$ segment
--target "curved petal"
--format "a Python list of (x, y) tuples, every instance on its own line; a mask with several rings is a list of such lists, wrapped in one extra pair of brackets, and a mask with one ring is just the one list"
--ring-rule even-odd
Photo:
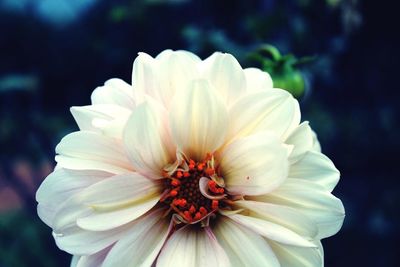
[(102, 266), (102, 264), (104, 260), (109, 252), (111, 248), (112, 247), (108, 247), (98, 252), (91, 255), (83, 256), (81, 256), (77, 263), (76, 267), (95, 267)]
[(315, 223), (296, 209), (286, 206), (268, 203), (256, 201), (244, 200), (236, 201), (234, 202), (237, 207), (245, 209), (248, 215), (253, 217), (262, 219), (281, 225), (286, 228), (291, 230), (296, 233), (310, 240), (314, 238), (318, 233), (318, 229)]
[(111, 250), (103, 264), (102, 267), (125, 266), (151, 266), (159, 253), (169, 233), (169, 224), (166, 218), (163, 218), (164, 209), (159, 209), (136, 220), (129, 230), (125, 234), (114, 246)]
[(294, 163), (303, 157), (307, 151), (311, 150), (313, 146), (313, 140), (312, 131), (307, 120), (298, 126), (294, 130), (288, 137), (285, 142), (286, 144), (293, 145), (293, 150), (289, 158), (290, 163), (292, 164)]
[(300, 122), (300, 112), (298, 103), (291, 94), (284, 90), (278, 89), (271, 89), (250, 93), (243, 97), (233, 105), (229, 111), (230, 124), (227, 139), (230, 142), (237, 138), (246, 136), (267, 130), (275, 132), (283, 140), (285, 140), (287, 136)]
[(249, 195), (258, 195), (268, 193), (276, 188), (287, 178), (288, 168), (288, 150), (273, 133), (265, 132), (238, 139), (233, 142), (224, 149), (220, 157), (220, 164), (222, 176), (224, 177), (227, 190), (232, 194)]
[(190, 86), (185, 90), (177, 94), (174, 98), (170, 112), (170, 123), (173, 138), (179, 149), (188, 156), (196, 160), (203, 160), (207, 153), (212, 153), (223, 143), (225, 136), (228, 123), (226, 108), (220, 99), (215, 93), (206, 80), (198, 80), (192, 82)]
[(258, 234), (267, 238), (284, 244), (303, 247), (315, 247), (315, 245), (308, 240), (294, 232), (278, 224), (273, 223), (262, 219), (244, 215), (238, 214), (231, 214), (227, 216), (234, 221), (242, 225)]
[(312, 131), (313, 143), (313, 147), (312, 149), (317, 152), (321, 152), (321, 146), (319, 141), (318, 140), (317, 134), (312, 130), (310, 131)]
[(268, 241), (271, 247), (278, 258), (281, 265), (285, 267), (320, 267), (324, 265), (323, 258), (323, 253), (322, 248), (319, 241), (315, 241), (314, 244), (317, 248), (308, 248), (291, 246), (271, 241)]
[(102, 104), (111, 104), (120, 106), (129, 109), (133, 109), (136, 105), (135, 96), (134, 98), (133, 90), (132, 86), (128, 84), (124, 81), (120, 79), (115, 78), (109, 80), (105, 82), (104, 86), (98, 87), (94, 90), (91, 96), (92, 103), (93, 105)]
[(173, 158), (175, 154), (175, 147), (171, 140), (168, 127), (168, 121), (166, 117), (166, 111), (159, 107), (153, 101), (148, 100), (137, 107), (134, 111), (129, 119), (123, 134), (124, 147), (135, 170), (151, 178), (156, 179), (162, 178), (162, 171), (165, 166), (173, 161)]
[(63, 167), (68, 169), (83, 170), (91, 169), (104, 171), (117, 174), (121, 173), (125, 173), (133, 170), (131, 165), (125, 154), (123, 147), (119, 140), (102, 135), (97, 133), (85, 131), (80, 131), (69, 134), (63, 138), (56, 148), (56, 153), (60, 154), (56, 158), (59, 167)]
[(287, 181), (276, 190), (268, 195), (257, 197), (257, 200), (293, 207), (317, 223), (318, 231), (317, 239), (319, 239), (331, 236), (337, 233), (342, 226), (345, 214), (344, 208), (342, 202), (323, 187), (313, 182), (299, 179), (287, 179)]
[(301, 179), (314, 182), (324, 187), (327, 191), (331, 192), (334, 188), (338, 182), (340, 177), (340, 172), (336, 168), (331, 160), (327, 157), (321, 153), (314, 151), (308, 151), (305, 156), (294, 164), (290, 166), (289, 173), (288, 177), (292, 178)]
[(189, 227), (184, 227), (173, 233), (163, 248), (157, 261), (157, 266), (167, 267), (170, 266), (176, 267), (199, 266), (208, 266), (225, 267), (230, 266), (228, 257), (213, 234), (210, 229), (196, 229)]
[(134, 220), (144, 214), (158, 202), (160, 195), (160, 184), (152, 180), (146, 178), (136, 173), (127, 174), (114, 176), (97, 183), (87, 188), (69, 199), (60, 209), (55, 216), (54, 225), (54, 230), (58, 233), (62, 233), (63, 229), (76, 223), (82, 228), (93, 231), (102, 231), (114, 228)]
[(91, 255), (100, 251), (108, 247), (114, 243), (122, 237), (129, 228), (131, 224), (128, 224), (111, 230), (105, 231), (90, 231), (84, 230), (76, 226), (72, 226), (64, 229), (63, 233), (59, 233), (53, 232), (53, 236), (58, 247), (62, 250), (67, 252), (71, 254), (80, 255)]
[(279, 267), (280, 265), (274, 253), (266, 241), (259, 235), (234, 222), (226, 217), (223, 217), (215, 226), (214, 232), (218, 240), (228, 256), (232, 266), (260, 266)]
[(243, 70), (246, 78), (246, 86), (247, 92), (254, 92), (262, 90), (268, 90), (273, 88), (273, 82), (269, 74), (257, 68), (247, 68)]
[(77, 123), (80, 130), (85, 131), (92, 131), (104, 134), (111, 137), (121, 138), (123, 129), (130, 114), (131, 114), (131, 110), (115, 105), (109, 104), (99, 104), (97, 105), (93, 105), (78, 107), (71, 107), (70, 110), (74, 118)]
[(112, 174), (106, 172), (89, 170), (80, 171), (63, 169), (56, 170), (48, 176), (42, 183), (36, 193), (36, 201), (39, 202), (38, 207), (38, 215), (45, 223), (51, 227), (55, 214), (64, 202), (77, 193), (89, 186), (112, 176)]
[(217, 52), (207, 58), (203, 64), (203, 78), (208, 79), (213, 86), (221, 95), (223, 99), (225, 99), (228, 106), (235, 102), (246, 90), (246, 79), (242, 68), (239, 63), (232, 55), (224, 53)]

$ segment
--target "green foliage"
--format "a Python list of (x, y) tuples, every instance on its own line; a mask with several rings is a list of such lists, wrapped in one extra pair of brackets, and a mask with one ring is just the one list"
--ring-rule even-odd
[(264, 45), (253, 53), (249, 55), (249, 59), (260, 63), (262, 69), (270, 74), (273, 80), (274, 87), (284, 89), (290, 92), (293, 96), (297, 98), (301, 97), (304, 93), (305, 89), (305, 81), (304, 77), (299, 69), (299, 65), (307, 63), (314, 60), (316, 57), (305, 57), (298, 59), (292, 54), (282, 55), (277, 48), (271, 45)]

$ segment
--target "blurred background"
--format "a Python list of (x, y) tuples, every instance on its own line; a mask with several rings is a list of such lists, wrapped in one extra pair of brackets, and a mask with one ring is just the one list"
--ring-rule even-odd
[(109, 78), (118, 77), (130, 83), (132, 63), (138, 52), (143, 51), (154, 56), (164, 49), (187, 49), (205, 58), (215, 51), (229, 52), (236, 56), (244, 67), (256, 66), (272, 72), (275, 84), (292, 92), (300, 101), (303, 120), (308, 120), (318, 134), (323, 150), (335, 163), (342, 175), (334, 194), (343, 200), (347, 214), (342, 230), (336, 235), (323, 241), (325, 252), (325, 266), (397, 266), (400, 217), (400, 178), (395, 168), (399, 161), (400, 133), (398, 102), (399, 43), (396, 39), (398, 11), (381, 1), (333, 0), (291, 0), (217, 1), (163, 0), (111, 1), (89, 0), (0, 0), (0, 267), (37, 266), (69, 266), (70, 256), (56, 247), (48, 227), (36, 215), (35, 192), (41, 182), (54, 166), (54, 149), (62, 136), (77, 129), (68, 107), (89, 104), (91, 91)]

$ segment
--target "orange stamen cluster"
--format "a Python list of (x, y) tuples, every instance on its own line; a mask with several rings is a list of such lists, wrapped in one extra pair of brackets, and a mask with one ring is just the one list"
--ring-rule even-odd
[(220, 201), (215, 199), (210, 199), (202, 195), (199, 188), (199, 181), (201, 177), (206, 177), (210, 179), (208, 183), (208, 191), (210, 195), (220, 196), (225, 192), (224, 188), (220, 187), (215, 181), (211, 180), (212, 176), (216, 175), (216, 171), (210, 163), (211, 155), (207, 155), (206, 159), (202, 162), (196, 162), (192, 160), (185, 162), (186, 168), (179, 168), (171, 175), (166, 175), (165, 184), (167, 190), (166, 195), (161, 201), (163, 203), (169, 205), (171, 209), (189, 223), (193, 223), (201, 220), (211, 213), (215, 212), (220, 206)]

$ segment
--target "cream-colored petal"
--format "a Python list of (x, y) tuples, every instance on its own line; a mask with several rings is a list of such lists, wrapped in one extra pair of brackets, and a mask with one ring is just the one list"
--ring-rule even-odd
[(134, 111), (129, 119), (124, 132), (124, 147), (134, 168), (139, 172), (146, 176), (154, 179), (158, 179), (162, 178), (162, 169), (168, 164), (173, 162), (176, 150), (175, 146), (171, 140), (166, 112), (163, 108), (158, 106), (154, 101), (148, 100), (137, 107)]
[(336, 168), (331, 160), (323, 154), (315, 151), (308, 151), (305, 156), (294, 164), (290, 166), (289, 173), (288, 177), (292, 178), (301, 179), (316, 183), (324, 187), (327, 191), (331, 192), (334, 188), (338, 182), (340, 177), (340, 172)]
[(315, 247), (315, 245), (308, 240), (294, 232), (278, 224), (265, 220), (258, 218), (243, 215), (239, 214), (232, 214), (228, 216), (229, 218), (251, 230), (258, 234), (267, 238), (284, 244), (303, 247)]
[(228, 106), (234, 103), (246, 90), (246, 79), (242, 68), (239, 63), (232, 55), (224, 53), (216, 52), (207, 59), (205, 61), (203, 64), (203, 78), (208, 79), (215, 89), (220, 93), (222, 97), (226, 102)]
[(246, 78), (246, 86), (247, 92), (256, 92), (262, 90), (268, 90), (273, 88), (273, 82), (269, 74), (257, 68), (247, 68), (243, 70)]
[(231, 266), (260, 266), (279, 267), (280, 265), (276, 257), (268, 243), (258, 234), (223, 216), (217, 223), (213, 229), (218, 241), (226, 252), (230, 260)]
[(344, 208), (342, 202), (323, 187), (313, 182), (300, 179), (289, 179), (275, 191), (267, 195), (258, 197), (257, 199), (265, 202), (288, 206), (296, 209), (317, 223), (318, 231), (317, 239), (319, 239), (331, 236), (337, 233), (342, 226), (345, 214)]
[(96, 105), (92, 105), (79, 107), (71, 107), (71, 112), (81, 131), (92, 131), (104, 134), (111, 137), (121, 138), (123, 129), (132, 111), (117, 105), (109, 104), (100, 104)]
[(80, 131), (69, 134), (63, 138), (56, 148), (56, 154), (57, 152), (56, 160), (59, 166), (69, 169), (82, 170), (90, 169), (104, 171), (117, 174), (121, 173), (125, 173), (133, 170), (131, 164), (125, 154), (122, 144), (119, 140), (102, 135), (98, 133), (84, 131)]
[(204, 267), (210, 266), (223, 267), (230, 266), (228, 257), (209, 228), (205, 229), (191, 227), (187, 226), (187, 227), (182, 228), (172, 234), (163, 248), (157, 261), (157, 266), (164, 267), (185, 267), (189, 266)]
[(125, 235), (125, 233), (129, 228), (131, 224), (129, 224), (107, 231), (90, 231), (84, 230), (76, 226), (71, 226), (63, 230), (63, 233), (59, 233), (53, 232), (53, 236), (58, 247), (62, 250), (67, 252), (71, 254), (80, 255), (90, 255), (98, 252), (108, 247)]
[(134, 95), (132, 86), (123, 81), (124, 80), (114, 78), (109, 80), (105, 82), (104, 86), (98, 87), (94, 90), (91, 96), (92, 103), (95, 105), (100, 104), (111, 104), (120, 106), (132, 110), (136, 105), (136, 103)]
[(220, 163), (221, 173), (225, 180), (226, 188), (231, 194), (248, 195), (258, 195), (268, 193), (276, 188), (287, 178), (288, 168), (288, 149), (281, 142), (276, 135), (270, 132), (264, 132), (242, 138), (236, 140), (226, 147), (224, 149), (220, 157)]
[(298, 103), (291, 94), (284, 90), (278, 89), (269, 89), (247, 94), (234, 104), (229, 111), (229, 117), (230, 121), (227, 139), (230, 142), (240, 137), (243, 137), (263, 131), (269, 130), (274, 132), (284, 141), (288, 135), (300, 122), (300, 112)]
[(108, 247), (96, 253), (89, 255), (85, 256), (81, 256), (78, 262), (77, 263), (76, 267), (97, 267), (102, 266), (102, 264), (104, 260), (109, 252), (111, 248), (112, 247)]
[(225, 137), (228, 121), (226, 107), (206, 80), (197, 80), (192, 82), (190, 86), (185, 90), (175, 95), (170, 112), (170, 121), (172, 136), (178, 148), (188, 156), (196, 160), (203, 160), (207, 153), (213, 153), (223, 142)]
[(186, 53), (181, 51), (165, 51), (158, 56), (157, 55), (159, 70), (159, 78), (161, 86), (159, 91), (155, 93), (150, 95), (154, 97), (162, 103), (168, 110), (171, 106), (171, 100), (174, 95), (186, 89), (191, 81), (199, 78), (199, 72), (197, 69), (197, 60), (192, 56), (190, 56), (190, 53)]
[(48, 176), (42, 183), (36, 193), (36, 199), (39, 203), (37, 208), (39, 217), (48, 225), (51, 227), (54, 216), (57, 211), (65, 201), (66, 201), (71, 197), (91, 185), (112, 176), (112, 174), (106, 172), (89, 170), (80, 171), (74, 170), (69, 170), (61, 168), (61, 169), (56, 170)]
[(316, 241), (314, 242), (315, 248), (311, 248), (297, 247), (283, 244), (271, 241), (268, 242), (279, 260), (281, 266), (288, 267), (323, 267), (324, 264), (323, 259), (323, 252), (320, 246), (320, 242)]
[(161, 192), (160, 184), (159, 183), (144, 177), (136, 173), (131, 173), (111, 177), (95, 184), (87, 188), (69, 199), (60, 209), (55, 216), (54, 223), (54, 230), (61, 234), (63, 229), (76, 223), (82, 228), (94, 231), (102, 231), (114, 228), (132, 221), (145, 213), (150, 209), (158, 202)]
[(289, 135), (285, 142), (286, 144), (293, 145), (293, 150), (289, 158), (290, 163), (292, 164), (299, 160), (300, 159), (310, 150), (312, 150), (313, 146), (313, 140), (312, 131), (307, 120), (295, 128), (293, 132)]
[(169, 233), (169, 223), (167, 218), (162, 217), (166, 210), (160, 209), (143, 216), (136, 220), (129, 230), (125, 234), (114, 246), (111, 250), (103, 264), (102, 267), (127, 266), (152, 266), (152, 265), (160, 251)]
[[(316, 223), (307, 217), (296, 209), (289, 207), (275, 204), (249, 200), (241, 200), (239, 201), (235, 201), (235, 205), (239, 208), (244, 209), (246, 214), (253, 217), (262, 219), (278, 224), (310, 240), (314, 238), (318, 233), (318, 229)], [(256, 199), (259, 197), (251, 197)]]

